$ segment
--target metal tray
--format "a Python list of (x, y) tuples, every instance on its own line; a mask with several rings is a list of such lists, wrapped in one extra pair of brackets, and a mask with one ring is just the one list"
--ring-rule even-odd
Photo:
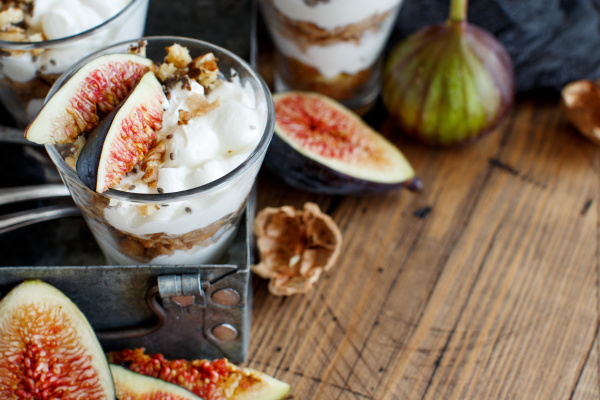
[[(255, 195), (252, 195), (233, 244), (218, 265), (160, 266), (143, 265), (121, 266), (106, 265), (103, 255), (82, 218), (63, 218), (31, 225), (0, 235), (0, 296), (24, 279), (40, 278), (59, 288), (80, 307), (96, 331), (105, 350), (139, 347), (145, 347), (147, 351), (163, 353), (167, 358), (209, 358), (226, 357), (234, 362), (243, 362), (247, 356), (251, 318), (251, 299), (250, 268), (253, 245), (251, 228), (254, 216)], [(255, 50), (254, 36), (256, 8), (253, 0), (183, 0), (179, 2), (150, 2), (145, 36), (166, 35), (193, 37), (225, 47), (254, 64)], [(61, 182), (58, 175), (41, 148), (6, 142), (0, 144), (0, 188)], [(56, 204), (73, 204), (70, 198), (48, 199), (0, 206), (0, 215)], [(14, 121), (0, 105), (0, 125), (14, 126)]]

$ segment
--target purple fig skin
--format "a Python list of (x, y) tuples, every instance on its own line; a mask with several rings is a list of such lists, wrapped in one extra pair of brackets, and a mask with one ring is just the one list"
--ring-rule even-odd
[(384, 105), (403, 133), (428, 144), (437, 145), (452, 145), (471, 141), (492, 131), (505, 118), (513, 103), (515, 94), (514, 69), (510, 56), (502, 44), (490, 33), (465, 21), (449, 21), (445, 23), (425, 27), (404, 40), (395, 47), (386, 61), (383, 78), (382, 98)]

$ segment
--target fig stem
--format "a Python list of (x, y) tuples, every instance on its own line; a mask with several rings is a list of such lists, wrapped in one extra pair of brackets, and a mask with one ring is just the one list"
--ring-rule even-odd
[(449, 21), (454, 22), (461, 22), (466, 21), (467, 18), (468, 0), (451, 0), (450, 7)]

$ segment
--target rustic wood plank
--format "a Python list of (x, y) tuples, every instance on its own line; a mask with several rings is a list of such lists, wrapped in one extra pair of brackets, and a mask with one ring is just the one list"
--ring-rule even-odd
[[(598, 231), (600, 150), (573, 131), (561, 116), (554, 100), (522, 100), (498, 130), (474, 144), (451, 149), (435, 149), (399, 138), (388, 120), (380, 128), (400, 145), (425, 182), (425, 190), (418, 195), (402, 191), (363, 197), (314, 195), (289, 188), (267, 171), (262, 171), (259, 181), (259, 207), (289, 204), (299, 207), (306, 201), (315, 201), (339, 223), (344, 235), (344, 251), (336, 268), (324, 276), (310, 295), (279, 299), (267, 293), (266, 281), (255, 279), (254, 319), (249, 364), (292, 383), (295, 399), (403, 399), (598, 398), (600, 394), (598, 375), (598, 333), (599, 315)], [(419, 218), (413, 212), (428, 206), (432, 212)]]

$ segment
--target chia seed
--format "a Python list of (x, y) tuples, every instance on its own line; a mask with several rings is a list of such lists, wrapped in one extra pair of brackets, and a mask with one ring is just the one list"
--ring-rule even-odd
[(190, 207), (186, 207), (185, 210), (186, 213), (190, 214), (192, 213), (192, 209)]
[(157, 187), (157, 189), (158, 193), (162, 194), (164, 193), (164, 189), (159, 187)]
[(138, 170), (137, 172), (137, 168), (133, 168), (131, 171), (132, 173), (137, 174)]
[(173, 138), (173, 134), (170, 134), (165, 137), (168, 139), (172, 139)]
[(175, 160), (173, 159), (175, 158), (173, 153), (169, 153), (171, 154), (169, 156), (171, 160)]

